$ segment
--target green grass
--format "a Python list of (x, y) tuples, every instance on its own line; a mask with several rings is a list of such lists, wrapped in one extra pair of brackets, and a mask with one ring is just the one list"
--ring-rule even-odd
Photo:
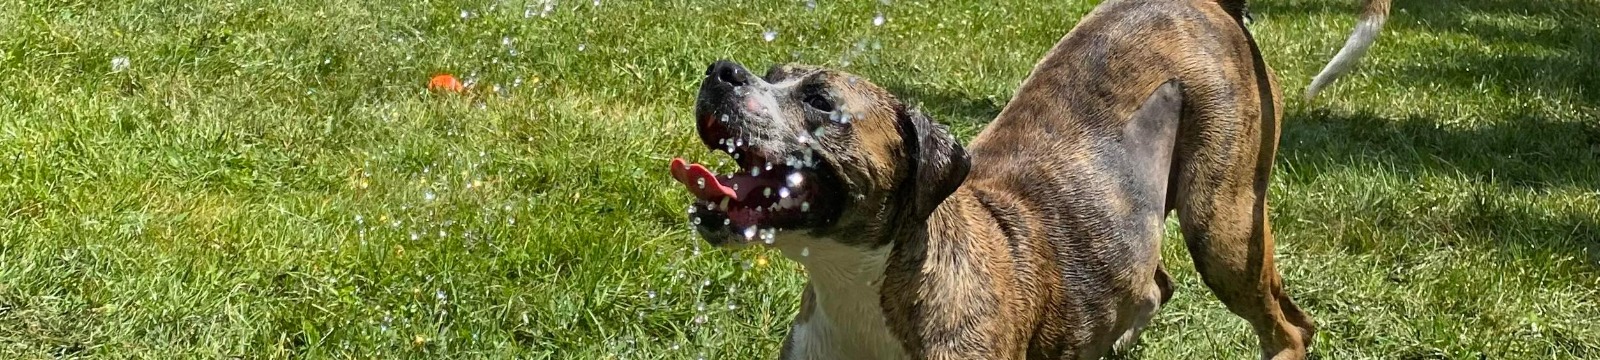
[[(796, 308), (803, 272), (774, 253), (699, 251), (681, 213), (690, 198), (662, 171), (671, 155), (711, 159), (692, 136), (691, 104), (702, 69), (716, 58), (733, 58), (755, 68), (791, 60), (848, 68), (894, 90), (967, 138), (995, 114), (1040, 55), (1093, 5), (1086, 1), (913, 2), (823, 1), (811, 12), (799, 1), (562, 1), (543, 17), (541, 2), (429, 1), (0, 1), (0, 148), (0, 358), (666, 358), (772, 358)], [(1600, 358), (1600, 70), (1600, 5), (1588, 0), (1401, 2), (1364, 66), (1312, 103), (1290, 98), (1273, 194), (1279, 262), (1292, 295), (1319, 320), (1318, 352), (1326, 359), (1467, 359)], [(1174, 232), (1163, 248), (1181, 286), (1131, 359), (1254, 358), (1254, 335), (1203, 288)], [(1289, 93), (1296, 94), (1342, 41), (1353, 20), (1354, 0), (1260, 0), (1253, 28)], [(477, 97), (433, 96), (422, 85), (436, 72), (452, 72), (504, 93)], [(879, 10), (889, 17), (883, 27), (870, 24)], [(127, 57), (128, 69), (112, 71), (116, 57)], [(772, 43), (760, 39), (767, 27), (779, 32)]]

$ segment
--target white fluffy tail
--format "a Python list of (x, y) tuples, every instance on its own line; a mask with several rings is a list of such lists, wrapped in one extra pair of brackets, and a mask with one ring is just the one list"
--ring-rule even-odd
[(1384, 24), (1389, 8), (1389, 0), (1366, 0), (1363, 6), (1363, 10), (1357, 25), (1343, 47), (1337, 54), (1312, 81), (1305, 94), (1306, 99), (1312, 99), (1323, 89), (1334, 82), (1337, 78), (1348, 72), (1358, 63), (1360, 59), (1375, 42)]

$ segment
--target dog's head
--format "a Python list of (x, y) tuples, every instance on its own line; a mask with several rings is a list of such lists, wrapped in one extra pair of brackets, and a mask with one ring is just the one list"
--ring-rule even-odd
[(700, 138), (708, 148), (728, 153), (741, 170), (720, 176), (700, 165), (673, 159), (671, 174), (699, 199), (690, 209), (690, 220), (700, 234), (712, 245), (727, 246), (781, 242), (791, 236), (831, 239), (852, 246), (880, 246), (898, 225), (920, 223), (964, 180), (970, 164), (966, 153), (945, 128), (912, 109), (878, 86), (848, 73), (801, 65), (776, 65), (760, 78), (732, 61), (718, 61), (708, 68), (698, 96), (695, 115)]

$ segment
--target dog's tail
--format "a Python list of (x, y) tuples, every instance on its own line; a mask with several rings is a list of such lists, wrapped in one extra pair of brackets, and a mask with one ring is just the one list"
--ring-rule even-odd
[(1389, 12), (1390, 6), (1390, 0), (1363, 0), (1363, 4), (1357, 25), (1343, 47), (1315, 78), (1305, 91), (1305, 99), (1313, 99), (1323, 89), (1332, 83), (1340, 76), (1350, 71), (1376, 40)]

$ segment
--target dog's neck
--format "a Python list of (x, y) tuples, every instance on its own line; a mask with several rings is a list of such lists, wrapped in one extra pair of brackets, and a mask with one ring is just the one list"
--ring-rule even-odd
[[(964, 228), (959, 219), (967, 217), (960, 206), (940, 206), (933, 216), (905, 227), (895, 227), (897, 235), (888, 242), (857, 241), (799, 236), (778, 240), (775, 245), (787, 257), (804, 265), (809, 279), (807, 298), (791, 330), (790, 359), (907, 359), (903, 344), (890, 329), (884, 309), (882, 288), (891, 257), (907, 255), (895, 251), (926, 251), (931, 236), (962, 235), (960, 231), (953, 233), (931, 233), (925, 230), (934, 222), (943, 222), (944, 228)], [(944, 201), (949, 202), (978, 201), (971, 191), (958, 191)], [(887, 296), (910, 296), (910, 294), (890, 294)], [(925, 231), (913, 231), (919, 227)]]
[(790, 337), (791, 359), (833, 359), (856, 358), (890, 359), (905, 358), (903, 347), (889, 329), (882, 310), (880, 288), (884, 270), (891, 250), (889, 246), (868, 247), (845, 245), (832, 239), (806, 238), (779, 240), (776, 245), (787, 257), (803, 264), (808, 274), (810, 294), (792, 328)]

